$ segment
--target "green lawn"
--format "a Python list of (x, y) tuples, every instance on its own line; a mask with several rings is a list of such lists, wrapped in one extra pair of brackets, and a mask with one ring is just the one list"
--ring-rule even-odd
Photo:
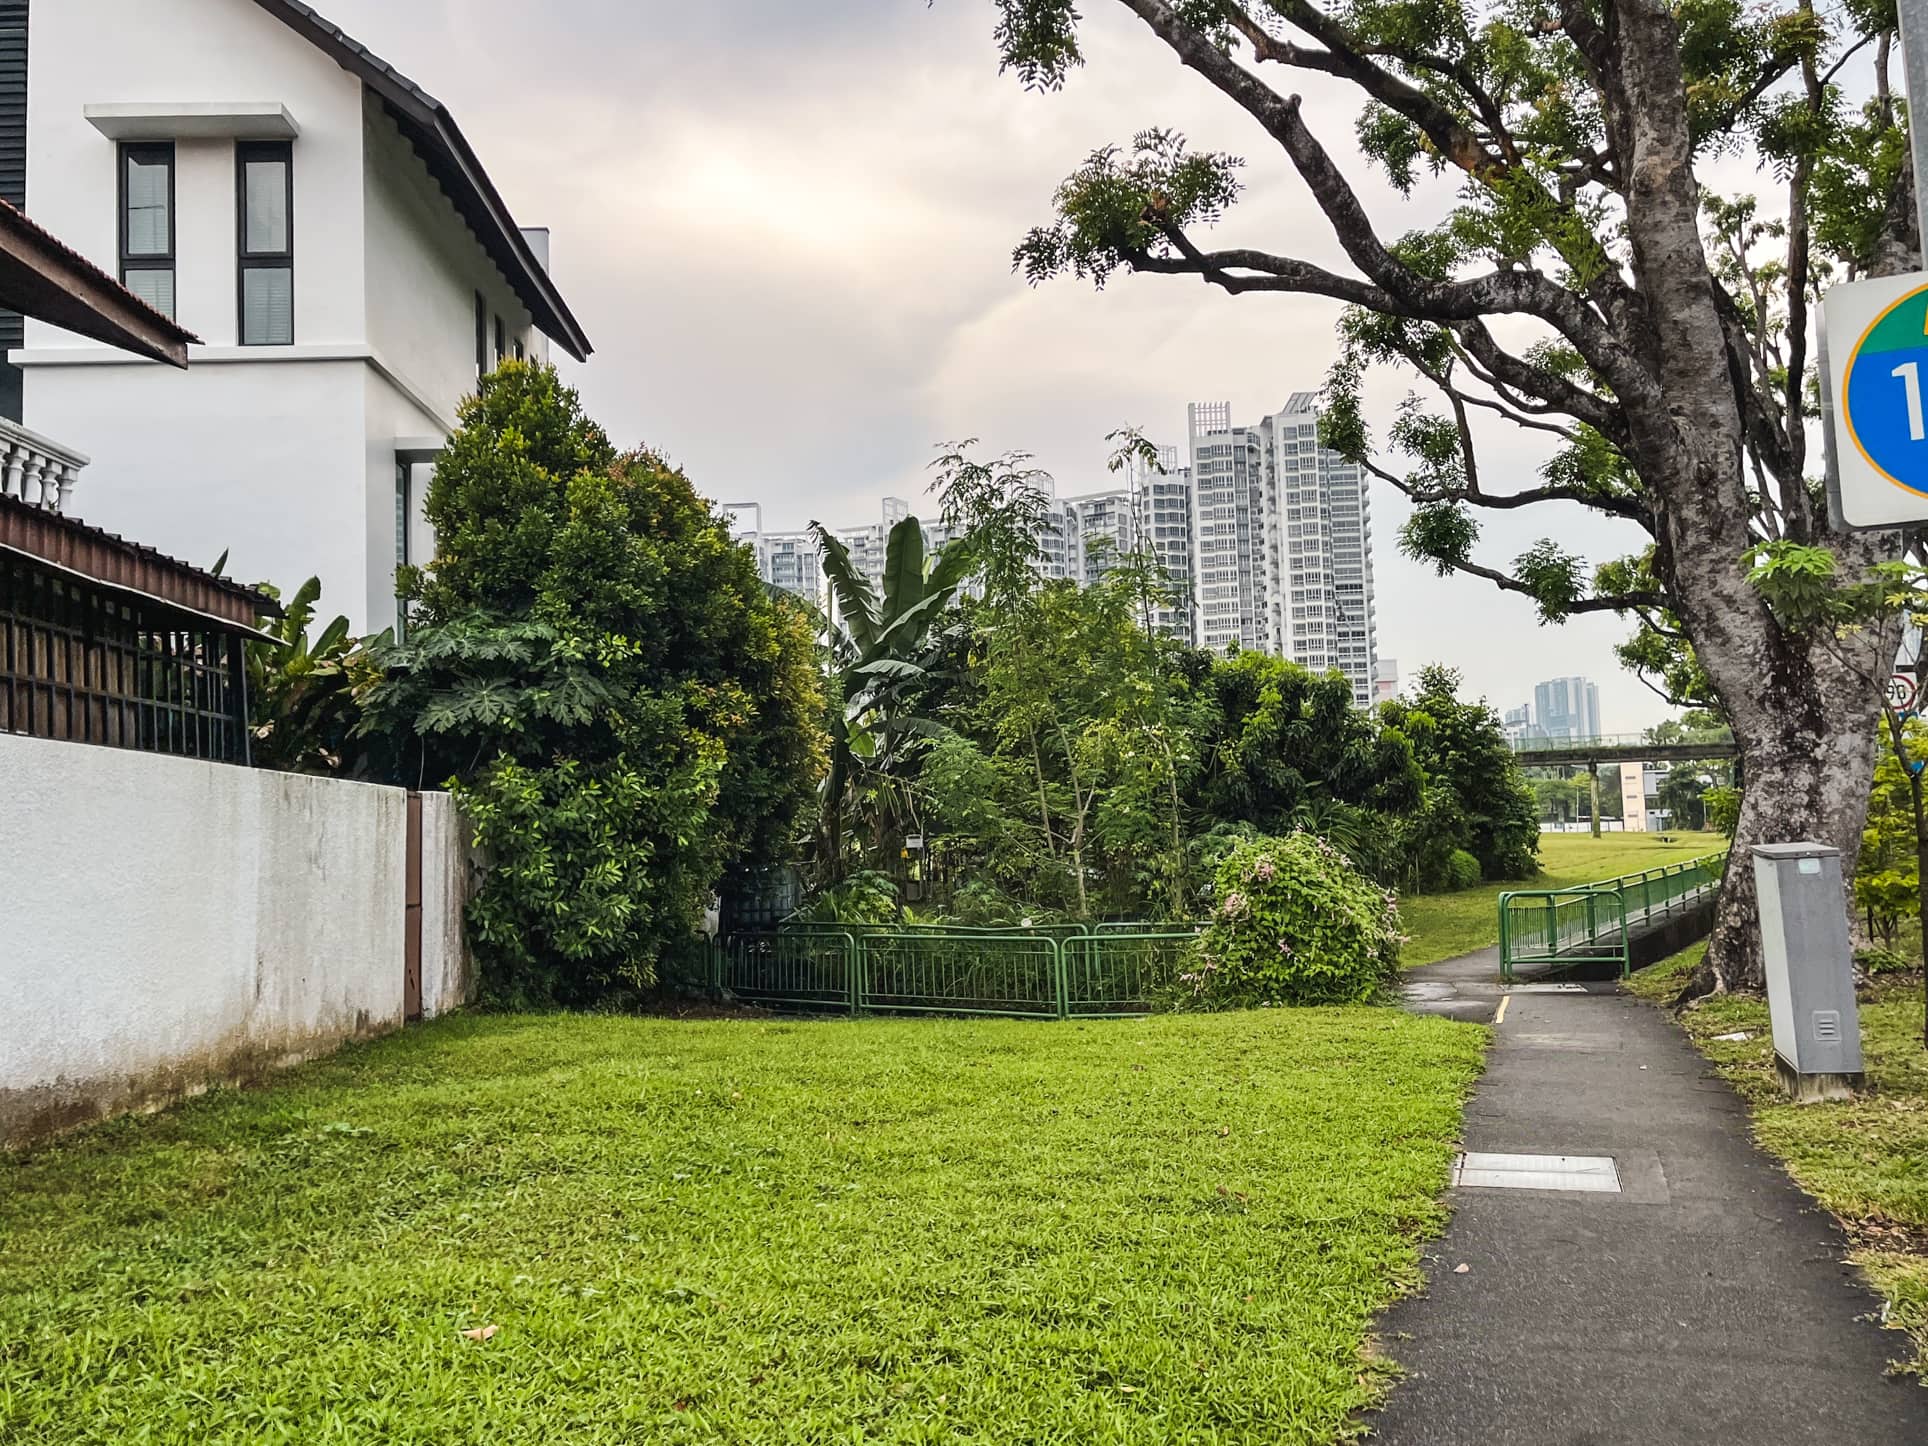
[[(1766, 1001), (1756, 997), (1716, 997), (1697, 1002), (1678, 1017), (1721, 1075), (1735, 1084), (1753, 1109), (1756, 1137), (1764, 1148), (1784, 1161), (1797, 1181), (1843, 1221), (1857, 1246), (1854, 1258), (1888, 1301), (1893, 1322), (1914, 1334), (1918, 1358), (1928, 1362), (1928, 1053), (1922, 1047), (1923, 1003), (1919, 976), (1880, 981), (1875, 1000), (1860, 1005), (1864, 1055), (1871, 1088), (1855, 1101), (1799, 1106), (1788, 1103), (1776, 1076)], [(1705, 949), (1699, 946), (1633, 977), (1634, 991), (1662, 1003), (1676, 998)], [(1720, 1040), (1717, 1035), (1748, 1032), (1747, 1040)]]
[(1364, 1343), (1373, 1316), (1416, 1278), (1417, 1244), (1442, 1226), (1441, 1191), (1486, 1031), (1386, 1009), (1333, 1009), (1060, 1024), (988, 1020), (674, 1020), (565, 1017), (455, 1019), (303, 1069), (262, 1090), (218, 1093), (158, 1117), (121, 1121), (0, 1167), (0, 1441), (27, 1443), (749, 1443), (768, 1442), (1307, 1443), (1334, 1440), (1383, 1383)]
[(1663, 844), (1659, 835), (1640, 833), (1606, 833), (1598, 841), (1589, 834), (1545, 834), (1541, 836), (1542, 877), (1532, 881), (1489, 884), (1459, 893), (1403, 897), (1400, 905), (1404, 928), (1412, 940), (1402, 951), (1402, 963), (1409, 968), (1434, 963), (1498, 944), (1498, 899), (1502, 892), (1525, 889), (1565, 888), (1695, 859), (1728, 848), (1728, 841), (1719, 834), (1687, 833), (1668, 835), (1676, 842)]

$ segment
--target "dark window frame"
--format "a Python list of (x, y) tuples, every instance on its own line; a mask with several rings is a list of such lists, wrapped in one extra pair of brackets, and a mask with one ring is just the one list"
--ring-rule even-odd
[(476, 364), (478, 380), (487, 376), (490, 370), (488, 363), (488, 342), (489, 306), (485, 295), (479, 289), (475, 294), (476, 338)]
[[(414, 505), (413, 462), (398, 456), (396, 464), (396, 572), (412, 565), (412, 528)], [(406, 642), (408, 628), (408, 605), (397, 587), (396, 642)]]
[[(236, 143), (237, 339), (241, 346), (287, 346), (295, 344), (295, 215), (293, 142), (289, 141), (242, 141)], [(275, 161), (283, 164), (287, 226), (285, 251), (255, 252), (249, 249), (247, 231), (248, 215), (247, 170), (250, 161)], [(287, 341), (251, 341), (247, 334), (246, 280), (250, 270), (285, 270), (289, 277), (289, 336)]]
[[(144, 271), (164, 271), (173, 276), (176, 290), (174, 311), (178, 311), (178, 239), (177, 188), (178, 170), (176, 146), (172, 141), (122, 142), (117, 148), (117, 247), (119, 255), (119, 278), (123, 287), (128, 286), (131, 274)], [(165, 253), (131, 255), (129, 248), (131, 219), (128, 188), (128, 165), (136, 162), (149, 165), (164, 164), (167, 172), (167, 243)]]
[(507, 327), (503, 317), (498, 314), (494, 319), (495, 358), (498, 370), (509, 358)]

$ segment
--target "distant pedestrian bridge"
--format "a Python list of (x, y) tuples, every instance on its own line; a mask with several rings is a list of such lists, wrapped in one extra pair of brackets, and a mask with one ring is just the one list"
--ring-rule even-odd
[(1607, 763), (1640, 762), (1691, 762), (1738, 757), (1740, 748), (1730, 733), (1708, 734), (1677, 742), (1654, 742), (1643, 734), (1620, 734), (1583, 738), (1551, 737), (1530, 737), (1513, 740), (1512, 747), (1519, 761), (1526, 766), (1594, 766)]

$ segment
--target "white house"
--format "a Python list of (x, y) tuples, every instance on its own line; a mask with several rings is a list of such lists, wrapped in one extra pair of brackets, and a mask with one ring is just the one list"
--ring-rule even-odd
[[(442, 104), (297, 0), (29, 0), (25, 102), (27, 212), (201, 338), (185, 374), (30, 321), (13, 360), (23, 373), (23, 421), (35, 431), (59, 437), (92, 459), (71, 509), (91, 522), (204, 564), (228, 550), (232, 575), (292, 587), (318, 574), (326, 607), (372, 632), (395, 621), (394, 568), (431, 552), (421, 507), (429, 463), (479, 376), (507, 355), (548, 359), (550, 344), (582, 361), (591, 347), (548, 272), (548, 233), (521, 228)], [(0, 70), (0, 141), (4, 143), (12, 84)]]

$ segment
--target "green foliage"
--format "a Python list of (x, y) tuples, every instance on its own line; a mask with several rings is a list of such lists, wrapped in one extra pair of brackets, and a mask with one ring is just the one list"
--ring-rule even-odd
[(1181, 978), (1191, 1003), (1208, 1008), (1359, 1003), (1375, 999), (1397, 975), (1401, 938), (1396, 897), (1364, 877), (1341, 852), (1323, 840), (1303, 833), (1242, 843), (1219, 865), (1211, 923), (1199, 940), (1194, 970)]
[(824, 766), (823, 701), (809, 619), (763, 587), (751, 558), (683, 475), (647, 452), (618, 456), (551, 369), (508, 362), (466, 405), (426, 498), (439, 543), (434, 566), (405, 580), (416, 611), (406, 641), (375, 650), (384, 680), (369, 691), (363, 729), (394, 777), (454, 786), (495, 862), (469, 914), (488, 994), (501, 1002), (584, 1004), (654, 982), (658, 961), (693, 937), (724, 869), (772, 861), (783, 852)]
[(818, 893), (803, 912), (803, 917), (815, 922), (842, 924), (894, 924), (902, 921), (903, 911), (895, 883), (885, 874), (867, 870), (851, 874), (836, 884)]
[(688, 934), (715, 882), (692, 852), (664, 845), (714, 805), (721, 750), (713, 750), (703, 765), (669, 779), (632, 768), (619, 758), (596, 767), (571, 759), (549, 766), (524, 766), (505, 753), (460, 791), (464, 809), (491, 864), (485, 885), (471, 904), (468, 923), (483, 969), (484, 999), (501, 1007), (584, 1006), (653, 986), (659, 958), (672, 941)]
[(1464, 850), (1478, 859), (1484, 879), (1528, 879), (1538, 872), (1539, 802), (1523, 777), (1497, 714), (1485, 702), (1471, 703), (1458, 699), (1459, 674), (1438, 666), (1421, 669), (1411, 696), (1380, 705), (1381, 724), (1406, 739), (1427, 781), (1419, 809), (1407, 818), (1402, 832), (1408, 885), (1425, 891), (1450, 886), (1453, 851)]
[(1919, 967), (1918, 961), (1911, 959), (1890, 947), (1874, 946), (1855, 949), (1853, 956), (1855, 966), (1872, 977), (1909, 974)]
[(1318, 675), (1279, 657), (1248, 653), (1212, 662), (1198, 689), (1209, 706), (1201, 719), (1202, 767), (1187, 797), (1193, 813), (1207, 826), (1244, 823), (1264, 834), (1283, 834), (1299, 828), (1324, 835), (1347, 849), (1374, 873), (1391, 878), (1401, 867), (1389, 818), (1408, 814), (1420, 805), (1425, 779), (1407, 735), (1396, 726), (1383, 726), (1354, 706), (1351, 685), (1339, 674)]
[[(1877, 757), (1867, 820), (1853, 885), (1856, 906), (1870, 918), (1875, 934), (1890, 946), (1896, 942), (1904, 921), (1920, 921), (1919, 860), (1911, 776), (1890, 743), (1890, 720), (1884, 716), (1882, 723), (1882, 745)], [(1910, 756), (1918, 759), (1928, 753), (1928, 725), (1916, 720), (1907, 724), (1904, 736)]]
[(1737, 832), (1742, 798), (1740, 789), (1732, 787), (1717, 787), (1705, 790), (1701, 800), (1704, 806), (1706, 827), (1710, 830), (1723, 834), (1731, 840)]
[[(355, 773), (363, 752), (357, 730), (361, 714), (357, 691), (372, 683), (368, 661), (345, 616), (336, 618), (315, 637), (310, 636), (322, 590), (319, 578), (311, 578), (284, 604), (281, 616), (261, 618), (256, 627), (278, 642), (247, 641), (245, 650), (252, 760), (256, 766), (281, 771), (321, 774)], [(279, 601), (279, 591), (265, 584), (261, 590)]]
[(1113, 145), (1098, 149), (1060, 186), (1056, 198), (1057, 222), (1033, 229), (1015, 249), (1012, 265), (1034, 285), (1066, 272), (1102, 286), (1116, 270), (1134, 260), (1175, 256), (1170, 236), (1185, 225), (1214, 223), (1239, 195), (1241, 160), (1227, 154), (1192, 152), (1178, 133), (1154, 128), (1137, 134), (1128, 153)]
[(1482, 881), (1482, 867), (1479, 859), (1465, 849), (1454, 849), (1447, 859), (1447, 883), (1450, 890), (1461, 891), (1475, 887)]
[(956, 545), (928, 559), (921, 522), (907, 517), (896, 525), (888, 538), (882, 596), (852, 561), (844, 541), (813, 523), (833, 604), (828, 633), (837, 704), (829, 713), (830, 760), (824, 779), (817, 847), (819, 872), (830, 883), (841, 881), (866, 841), (878, 852), (892, 853), (892, 840), (913, 826), (910, 784), (918, 759), (941, 730), (919, 707), (949, 642), (949, 612), (976, 562), (968, 546)]

